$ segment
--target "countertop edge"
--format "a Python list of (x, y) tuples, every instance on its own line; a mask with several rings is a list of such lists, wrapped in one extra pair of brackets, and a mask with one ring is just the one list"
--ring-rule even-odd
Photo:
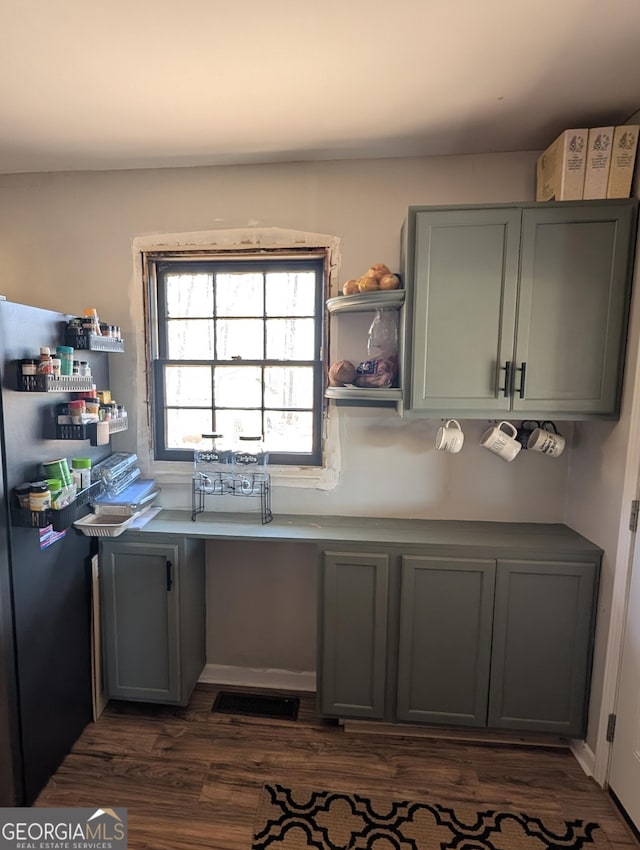
[(530, 557), (593, 559), (602, 556), (603, 549), (562, 523), (514, 523), (467, 520), (432, 520), (392, 518), (298, 515), (276, 515), (272, 522), (262, 525), (258, 516), (218, 513), (202, 513), (193, 522), (190, 511), (164, 509), (143, 528), (129, 530), (113, 540), (130, 540), (141, 535), (173, 535), (211, 540), (241, 540), (249, 542), (291, 542), (333, 545), (381, 545), (388, 546), (445, 548), (463, 552), (473, 547), (474, 555), (524, 557), (527, 549), (531, 550)]

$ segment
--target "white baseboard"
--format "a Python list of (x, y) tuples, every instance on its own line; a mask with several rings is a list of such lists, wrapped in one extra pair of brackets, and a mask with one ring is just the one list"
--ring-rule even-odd
[(300, 672), (277, 669), (247, 668), (214, 664), (206, 664), (200, 676), (199, 681), (204, 683), (266, 688), (278, 690), (309, 692), (316, 692), (316, 672)]
[(594, 776), (595, 770), (595, 754), (589, 745), (583, 740), (575, 739), (571, 741), (570, 747), (571, 751), (587, 776)]

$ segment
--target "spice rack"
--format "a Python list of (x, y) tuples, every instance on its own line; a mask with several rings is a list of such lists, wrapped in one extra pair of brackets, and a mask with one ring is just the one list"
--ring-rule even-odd
[(251, 471), (251, 466), (239, 470), (229, 463), (227, 472), (226, 465), (212, 460), (212, 453), (208, 451), (196, 451), (194, 453), (194, 462), (195, 472), (192, 479), (192, 520), (195, 521), (198, 514), (205, 511), (207, 496), (253, 497), (259, 499), (262, 525), (272, 521), (273, 517), (271, 509), (271, 475), (263, 471)]
[(87, 350), (103, 352), (124, 352), (124, 341), (116, 338), (103, 336), (91, 333), (87, 334), (71, 334), (67, 333), (65, 337), (65, 344), (74, 348), (74, 350)]
[(73, 375), (57, 376), (47, 374), (25, 375), (18, 372), (18, 390), (26, 392), (90, 392), (93, 387), (93, 380), (91, 376), (86, 377)]
[(111, 434), (122, 432), (128, 430), (128, 417), (124, 416), (116, 419), (82, 424), (56, 424), (56, 439), (61, 440), (89, 440), (92, 446), (106, 445), (109, 441)]
[(93, 483), (88, 487), (78, 492), (73, 502), (61, 509), (48, 508), (42, 511), (32, 511), (27, 508), (22, 508), (13, 502), (11, 512), (13, 525), (22, 527), (35, 528), (44, 528), (52, 524), (55, 531), (62, 531), (68, 528), (75, 520), (88, 513), (88, 505), (90, 501), (102, 493), (104, 489), (104, 483), (100, 480)]

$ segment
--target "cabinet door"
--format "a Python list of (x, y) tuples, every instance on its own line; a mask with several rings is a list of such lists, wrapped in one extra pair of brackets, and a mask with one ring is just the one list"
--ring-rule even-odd
[(598, 565), (593, 563), (546, 562), (498, 560), (497, 574), (488, 726), (498, 728), (547, 732), (570, 737), (583, 737), (586, 730), (588, 690), (590, 676)]
[(180, 699), (180, 645), (178, 609), (179, 601), (179, 545), (108, 542), (101, 546), (101, 599), (107, 686), (107, 694), (111, 698), (177, 703)]
[(365, 717), (382, 719), (384, 712), (387, 639), (389, 556), (385, 554), (324, 552), (321, 568), (320, 608), (319, 620), (321, 627), (319, 662), (320, 708), (323, 714), (345, 717)]
[[(622, 376), (627, 308), (629, 294), (632, 226), (635, 219), (634, 206), (632, 202), (624, 205), (602, 206), (584, 205), (524, 210), (521, 243), (521, 270), (515, 360), (518, 371), (514, 383), (513, 410), (528, 414), (594, 414), (613, 417), (618, 413)], [(524, 378), (521, 369), (524, 363), (526, 372)]]
[(505, 386), (505, 364), (512, 360), (514, 336), (518, 266), (518, 245), (521, 213), (519, 209), (500, 208), (496, 209), (415, 211), (415, 221), (410, 224), (408, 253), (410, 257), (409, 279), (413, 280), (411, 364), (409, 409), (448, 414), (471, 412), (479, 410), (498, 413), (509, 409), (510, 403), (508, 382)]
[(404, 555), (402, 559), (400, 626), (398, 670), (397, 715), (398, 720), (470, 726), (486, 726), (495, 567), (494, 560), (456, 559)]

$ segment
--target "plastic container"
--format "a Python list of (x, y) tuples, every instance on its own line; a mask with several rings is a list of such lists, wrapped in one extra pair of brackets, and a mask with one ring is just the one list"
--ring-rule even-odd
[(74, 347), (60, 345), (56, 347), (56, 353), (61, 363), (61, 375), (73, 375), (73, 365)]
[(38, 374), (53, 374), (53, 368), (49, 346), (44, 346), (40, 348), (40, 360), (37, 368)]
[(92, 463), (91, 458), (85, 458), (80, 457), (76, 458), (72, 458), (71, 465), (72, 476), (78, 490), (83, 490), (87, 488), (91, 485), (91, 469)]
[(263, 437), (259, 436), (239, 436), (238, 445), (233, 454), (233, 490), (236, 495), (255, 495), (259, 493), (263, 484), (268, 457), (264, 450)]
[(96, 308), (89, 308), (84, 311), (83, 327), (86, 333), (91, 333), (99, 336), (101, 333), (100, 324)]
[(93, 481), (102, 480), (107, 485), (125, 475), (136, 463), (138, 459), (135, 453), (116, 452), (93, 466), (91, 476)]
[(127, 517), (150, 506), (159, 493), (154, 479), (139, 479), (126, 487), (118, 494), (103, 493), (96, 497), (92, 501), (94, 512), (98, 515), (117, 515), (123, 517)]
[(263, 438), (261, 434), (258, 436), (239, 436), (237, 446), (233, 453), (233, 464), (236, 471), (243, 471), (264, 472), (268, 461), (268, 456), (264, 450)]
[(79, 425), (84, 423), (86, 416), (86, 403), (85, 399), (75, 399), (69, 402), (69, 410), (72, 423)]
[(30, 486), (29, 507), (31, 511), (41, 512), (51, 508), (51, 492), (46, 481), (39, 481), (37, 482), (32, 482)]
[(85, 407), (86, 411), (87, 419), (91, 421), (99, 421), (99, 412), (100, 406), (98, 398), (94, 397), (85, 399)]
[(59, 478), (63, 486), (67, 486), (72, 485), (73, 481), (66, 457), (46, 462), (43, 462), (42, 466), (46, 474), (47, 478)]
[(30, 499), (31, 483), (24, 483), (15, 487), (14, 491), (17, 497), (20, 508), (30, 509)]
[(224, 446), (224, 437), (220, 434), (202, 434), (203, 440), (210, 441), (211, 447), (207, 449), (198, 449), (194, 451), (194, 469), (195, 475), (198, 480), (198, 487), (202, 492), (210, 494), (218, 494), (233, 489), (232, 477), (233, 473), (233, 452)]
[(115, 537), (123, 533), (132, 522), (138, 514), (135, 514), (129, 517), (123, 517), (119, 515), (103, 515), (89, 514), (83, 518), (74, 522), (73, 525), (83, 533), (88, 536), (103, 537)]

